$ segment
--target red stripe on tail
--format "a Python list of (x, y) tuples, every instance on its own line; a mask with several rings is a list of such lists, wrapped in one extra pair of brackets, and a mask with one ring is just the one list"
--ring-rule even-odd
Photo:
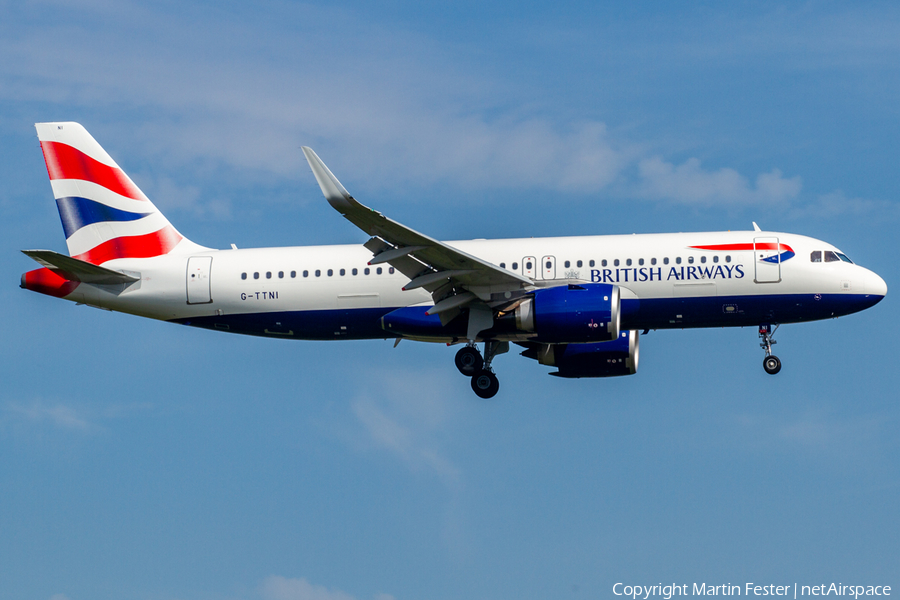
[(95, 183), (123, 196), (137, 200), (147, 200), (140, 191), (121, 169), (109, 166), (94, 159), (75, 148), (64, 143), (48, 141), (42, 141), (41, 145), (48, 171), (51, 180), (64, 179), (84, 180)]
[(111, 239), (83, 253), (73, 257), (90, 263), (99, 265), (111, 260), (121, 258), (147, 258), (168, 254), (184, 238), (170, 225), (160, 230), (149, 234), (134, 236), (124, 236)]

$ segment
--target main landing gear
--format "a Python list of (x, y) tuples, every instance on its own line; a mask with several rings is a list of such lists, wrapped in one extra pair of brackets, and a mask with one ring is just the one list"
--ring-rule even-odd
[(499, 390), (499, 382), (491, 367), (491, 362), (496, 355), (508, 351), (509, 346), (508, 342), (487, 341), (485, 345), (484, 358), (472, 342), (458, 351), (455, 358), (455, 363), (460, 373), (471, 378), (471, 385), (473, 390), (479, 397), (487, 399), (496, 395)]
[(780, 359), (776, 356), (772, 354), (772, 345), (777, 343), (774, 339), (774, 335), (777, 330), (778, 324), (774, 328), (769, 324), (764, 324), (759, 326), (759, 336), (761, 340), (760, 347), (764, 349), (766, 353), (763, 363), (764, 370), (771, 375), (777, 374), (781, 369), (782, 365)]

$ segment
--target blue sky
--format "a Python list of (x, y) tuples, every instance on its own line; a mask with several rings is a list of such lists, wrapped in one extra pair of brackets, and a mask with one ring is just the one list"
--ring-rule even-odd
[(53, 120), (81, 121), (187, 237), (214, 248), (363, 242), (366, 238), (325, 204), (299, 148), (310, 144), (356, 197), (403, 223), (441, 239), (738, 229), (760, 226), (826, 239), (895, 286), (899, 186), (896, 141), (900, 136), (900, 8), (891, 3), (579, 3), (211, 3), (1, 0), (0, 10), (0, 116), (5, 330), (0, 356), (0, 599), (394, 600), (612, 597), (613, 583), (839, 583), (900, 586), (897, 325), (892, 294), (870, 311), (834, 321), (782, 327), (777, 336), (783, 372), (766, 376), (754, 329), (650, 333), (642, 339), (640, 373), (630, 378), (563, 381), (513, 352), (496, 359), (503, 389), (493, 401), (479, 401), (452, 365), (452, 349), (408, 342), (293, 343), (216, 334), (77, 306), (18, 289), (19, 274), (34, 267), (20, 248), (66, 248), (32, 123)]

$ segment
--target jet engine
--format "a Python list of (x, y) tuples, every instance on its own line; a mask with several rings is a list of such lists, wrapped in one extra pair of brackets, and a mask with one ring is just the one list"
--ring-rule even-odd
[(639, 331), (622, 331), (616, 339), (608, 342), (577, 344), (539, 344), (529, 343), (522, 355), (537, 360), (541, 364), (558, 367), (558, 371), (549, 374), (566, 378), (595, 377), (609, 377), (635, 374), (638, 368), (639, 352)]
[(618, 286), (607, 284), (585, 284), (553, 287), (538, 290), (515, 308), (516, 330), (535, 334), (534, 341), (552, 343), (566, 343), (601, 342), (618, 339), (620, 330), (620, 295)]

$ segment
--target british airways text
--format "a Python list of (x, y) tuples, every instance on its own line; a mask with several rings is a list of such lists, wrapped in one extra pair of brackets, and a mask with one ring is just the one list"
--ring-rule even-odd
[(691, 280), (742, 279), (745, 275), (742, 265), (718, 265), (716, 266), (692, 266), (668, 267), (668, 272), (664, 278), (663, 267), (651, 267), (604, 269), (591, 269), (591, 283), (611, 283), (674, 280), (680, 281)]

